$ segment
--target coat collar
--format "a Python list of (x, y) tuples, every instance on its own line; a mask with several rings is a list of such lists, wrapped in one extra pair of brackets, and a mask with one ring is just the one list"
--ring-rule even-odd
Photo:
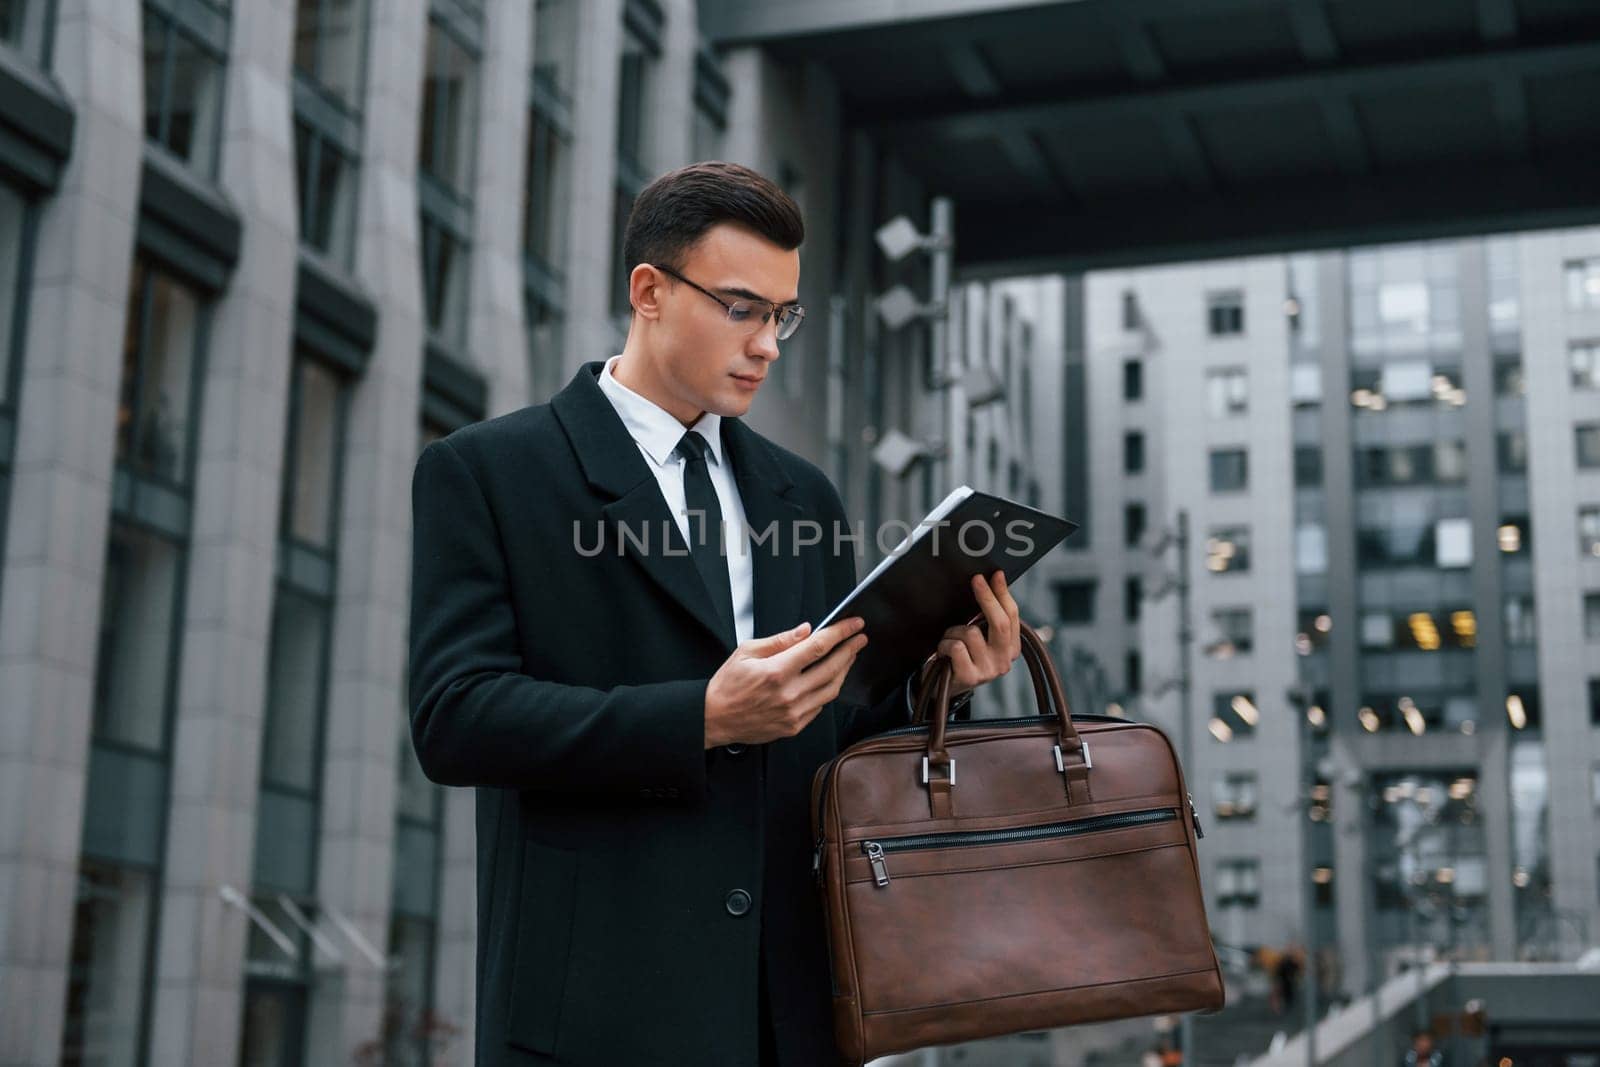
[[(623, 421), (597, 381), (606, 361), (587, 361), (551, 402), (552, 409), (568, 438), (588, 486), (610, 501), (601, 507), (606, 522), (623, 525), (636, 536), (616, 538), (618, 546), (732, 653), (735, 636), (724, 629), (654, 476)], [(756, 637), (767, 636), (796, 625), (801, 605), (803, 563), (792, 546), (795, 521), (809, 514), (792, 496), (795, 484), (778, 459), (772, 445), (736, 417), (719, 419), (723, 456), (732, 466), (749, 526), (762, 543), (752, 546)], [(637, 536), (647, 531), (651, 541), (642, 549)], [(660, 540), (664, 531), (669, 540), (664, 549)]]

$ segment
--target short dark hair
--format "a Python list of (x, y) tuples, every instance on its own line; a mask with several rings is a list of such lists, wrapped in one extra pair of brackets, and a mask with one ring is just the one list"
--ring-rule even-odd
[(804, 225), (799, 205), (773, 181), (748, 167), (725, 161), (702, 161), (674, 170), (655, 178), (636, 197), (625, 228), (623, 254), (625, 277), (640, 263), (650, 263), (678, 270), (694, 244), (713, 226), (727, 221), (744, 226), (785, 250), (797, 249), (804, 240)]

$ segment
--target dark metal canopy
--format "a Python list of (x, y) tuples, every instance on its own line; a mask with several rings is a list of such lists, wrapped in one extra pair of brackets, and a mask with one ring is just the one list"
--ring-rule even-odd
[(958, 265), (966, 276), (1083, 269), (1274, 251), (1600, 222), (1600, 0), (736, 0), (702, 0), (702, 28), (716, 44), (762, 43), (783, 59), (820, 62), (839, 80), (847, 123), (877, 136), (934, 193), (955, 198)]

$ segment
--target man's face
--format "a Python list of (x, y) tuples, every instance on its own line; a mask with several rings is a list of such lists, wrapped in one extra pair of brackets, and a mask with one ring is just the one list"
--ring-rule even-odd
[[(666, 394), (662, 406), (690, 422), (703, 410), (727, 417), (744, 416), (779, 354), (775, 315), (761, 324), (759, 311), (753, 318), (754, 326), (730, 322), (726, 308), (693, 287), (665, 274), (649, 298), (657, 315), (651, 331), (650, 348), (659, 390)], [(797, 302), (800, 253), (783, 249), (742, 226), (724, 222), (709, 229), (692, 248), (676, 272), (726, 301), (761, 299), (780, 304)]]

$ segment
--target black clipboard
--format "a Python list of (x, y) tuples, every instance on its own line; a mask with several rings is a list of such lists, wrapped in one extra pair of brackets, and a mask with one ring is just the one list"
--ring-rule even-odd
[(962, 486), (945, 498), (845, 599), (813, 626), (813, 633), (839, 618), (862, 616), (868, 641), (846, 677), (838, 699), (871, 707), (900, 685), (933, 652), (946, 629), (971, 621), (981, 611), (971, 586), (971, 576), (1003, 570), (1010, 585), (1081, 524), (996, 495)]

